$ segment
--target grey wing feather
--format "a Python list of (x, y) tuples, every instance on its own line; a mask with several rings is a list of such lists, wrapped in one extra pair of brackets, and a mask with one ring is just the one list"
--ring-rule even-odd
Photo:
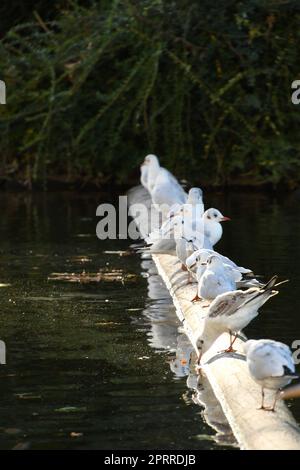
[(229, 293), (221, 294), (211, 303), (208, 316), (211, 318), (224, 315), (229, 316), (235, 313), (237, 309), (242, 305), (245, 299), (245, 293), (242, 291), (236, 291)]

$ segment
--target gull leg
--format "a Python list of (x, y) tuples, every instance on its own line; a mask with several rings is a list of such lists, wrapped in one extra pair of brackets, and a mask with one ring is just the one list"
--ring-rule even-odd
[(197, 292), (195, 296), (191, 301), (191, 302), (195, 302), (203, 300), (202, 298), (198, 296), (198, 294)]
[(278, 398), (279, 398), (280, 390), (278, 390), (275, 395), (273, 404), (271, 408), (270, 407), (270, 411), (275, 412), (275, 409)]
[(265, 409), (264, 404), (265, 392), (264, 394), (264, 389), (262, 386), (261, 393), (261, 404), (260, 408), (257, 409)]
[(274, 402), (272, 407), (266, 407), (264, 404), (265, 392), (264, 394), (264, 389), (262, 386), (262, 393), (261, 391), (262, 400), (260, 408), (257, 409), (261, 410), (260, 409), (262, 410), (274, 412), (275, 410), (275, 406), (279, 395), (276, 393)]
[(202, 347), (204, 342), (203, 340), (199, 340), (198, 352), (198, 356), (197, 365), (200, 365), (201, 360), (203, 352)]
[(196, 369), (200, 376), (202, 376), (201, 366), (201, 362), (203, 351), (203, 349), (202, 349), (204, 341), (202, 340), (198, 340), (197, 343), (198, 352), (198, 356), (196, 364)]
[(193, 278), (190, 272), (188, 270), (188, 279), (187, 284), (189, 284), (193, 283)]
[(235, 352), (237, 351), (232, 347), (237, 338), (237, 334), (235, 334), (233, 340), (232, 338), (233, 334), (232, 336), (232, 332), (233, 331), (229, 330), (230, 340), (230, 344), (228, 348), (225, 350), (220, 352), (226, 353)]
[(261, 387), (261, 404), (260, 408), (257, 409), (261, 410), (270, 411), (274, 412), (275, 410), (276, 403), (279, 397), (279, 395), (278, 391), (276, 392), (274, 401), (272, 406), (265, 406), (264, 402), (265, 400), (265, 394), (264, 387)]

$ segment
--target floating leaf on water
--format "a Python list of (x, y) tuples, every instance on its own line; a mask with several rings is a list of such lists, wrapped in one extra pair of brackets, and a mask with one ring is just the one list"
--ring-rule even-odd
[(75, 438), (82, 437), (83, 435), (83, 433), (79, 432), (71, 432), (70, 435), (70, 437)]
[(53, 272), (49, 277), (48, 275), (48, 280), (53, 281), (59, 281), (79, 283), (102, 282), (112, 282), (117, 281), (123, 283), (129, 281), (135, 281), (139, 278), (136, 274), (126, 273), (119, 269), (115, 269), (110, 271), (100, 271), (96, 273), (87, 273), (85, 270), (80, 273), (61, 273)]
[(81, 255), (77, 256), (74, 256), (68, 259), (67, 261), (72, 262), (77, 262), (81, 263), (90, 262), (93, 260), (91, 258), (84, 255), (80, 256)]
[(127, 250), (123, 251), (122, 250), (112, 251), (107, 250), (102, 252), (105, 254), (109, 254), (113, 255), (115, 254), (121, 257), (124, 256), (129, 256), (135, 253), (131, 250)]
[(6, 428), (4, 431), (5, 433), (10, 435), (14, 435), (22, 433), (22, 430), (17, 428)]
[(30, 443), (28, 442), (21, 442), (17, 444), (11, 449), (14, 450), (26, 450), (30, 447)]
[(55, 412), (62, 413), (72, 413), (86, 411), (87, 408), (85, 407), (67, 406), (65, 407), (59, 408), (54, 410)]
[(123, 324), (119, 322), (114, 322), (110, 321), (108, 322), (98, 322), (93, 325), (98, 326), (109, 326), (119, 325)]
[(49, 277), (48, 275), (48, 280), (55, 281), (60, 281), (78, 283), (100, 282), (102, 280), (101, 277), (101, 273), (87, 273), (84, 271), (81, 273), (52, 273)]
[(36, 399), (40, 399), (42, 398), (41, 395), (34, 395), (29, 392), (25, 392), (27, 393), (21, 393), (13, 394), (16, 396), (21, 399), (31, 400), (32, 398), (32, 400)]

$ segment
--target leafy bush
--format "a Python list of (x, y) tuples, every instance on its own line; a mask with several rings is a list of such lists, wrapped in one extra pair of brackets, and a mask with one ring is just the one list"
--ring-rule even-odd
[(285, 180), (292, 186), (300, 182), (299, 137), (300, 109), (291, 103), (291, 82), (299, 77), (298, 54), (300, 9), (297, 1), (279, 0), (228, 0), (220, 2), (183, 0), (112, 0), (82, 5), (72, 2), (49, 22), (36, 13), (30, 22), (11, 27), (0, 43), (2, 75), (6, 82), (8, 92), (7, 105), (1, 107), (1, 136), (2, 174), (17, 174), (30, 181), (59, 175), (103, 180), (115, 178), (122, 183), (146, 153), (157, 153), (168, 167), (180, 175), (197, 181), (218, 184), (241, 182), (258, 183), (266, 181), (276, 184)]

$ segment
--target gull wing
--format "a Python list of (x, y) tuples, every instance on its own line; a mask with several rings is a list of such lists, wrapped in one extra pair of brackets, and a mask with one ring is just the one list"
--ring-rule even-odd
[[(250, 290), (244, 291), (238, 290), (230, 292), (225, 293), (218, 296), (213, 301), (210, 306), (208, 317), (212, 318), (220, 316), (229, 316), (234, 314), (238, 308), (242, 306), (249, 296), (249, 291), (253, 289), (248, 289)], [(258, 289), (254, 289), (255, 293)]]
[(259, 368), (263, 376), (266, 375), (272, 377), (279, 377), (287, 375), (293, 376), (295, 371), (295, 367), (289, 347), (282, 343), (270, 340), (260, 340), (253, 348), (250, 352), (249, 358), (257, 368)]

